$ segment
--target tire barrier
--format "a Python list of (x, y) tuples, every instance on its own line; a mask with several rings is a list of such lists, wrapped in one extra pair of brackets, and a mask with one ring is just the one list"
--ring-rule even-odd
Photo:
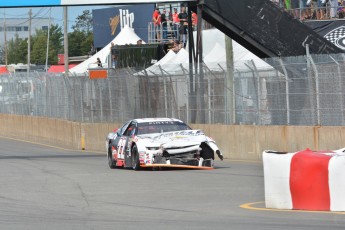
[(279, 152), (267, 150), (263, 152), (264, 175), (265, 187), (265, 200), (266, 208), (283, 209), (309, 210), (314, 211), (345, 211), (345, 172), (344, 168), (345, 162), (345, 148), (332, 151), (314, 151), (307, 149), (298, 152), (290, 153)]

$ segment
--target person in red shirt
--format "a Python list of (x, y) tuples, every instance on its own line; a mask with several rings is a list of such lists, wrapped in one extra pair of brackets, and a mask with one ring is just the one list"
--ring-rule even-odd
[(193, 30), (196, 30), (197, 26), (198, 18), (197, 19), (197, 14), (196, 13), (192, 11), (192, 22)]
[(174, 13), (172, 15), (173, 27), (174, 31), (174, 35), (175, 39), (178, 38), (178, 34), (179, 26), (180, 21), (178, 17), (179, 13), (177, 12), (177, 8), (174, 8)]
[(157, 40), (158, 42), (160, 39), (160, 32), (161, 18), (160, 13), (158, 8), (156, 8), (153, 13), (152, 19), (154, 24), (154, 31), (155, 37)]

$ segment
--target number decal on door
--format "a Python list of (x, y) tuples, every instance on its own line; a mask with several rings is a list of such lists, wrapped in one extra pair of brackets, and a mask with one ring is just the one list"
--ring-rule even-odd
[(117, 147), (118, 159), (124, 159), (124, 154), (126, 142), (127, 138), (121, 138), (118, 143)]

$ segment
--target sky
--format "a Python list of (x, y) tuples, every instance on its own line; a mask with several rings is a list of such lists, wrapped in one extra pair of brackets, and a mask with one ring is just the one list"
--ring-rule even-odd
[[(72, 31), (71, 27), (75, 22), (77, 17), (82, 14), (83, 10), (89, 10), (92, 12), (93, 9), (100, 9), (104, 8), (113, 7), (110, 5), (96, 5), (92, 6), (69, 6), (67, 11), (68, 13), (68, 31)], [(6, 15), (6, 18), (29, 18), (29, 12), (30, 8), (0, 8), (0, 17), (4, 18), (4, 15)], [(63, 15), (64, 15), (62, 7), (52, 7), (51, 16), (52, 20), (54, 24), (59, 24), (63, 28)], [(39, 17), (48, 18), (50, 14), (50, 7), (32, 7), (32, 17)]]

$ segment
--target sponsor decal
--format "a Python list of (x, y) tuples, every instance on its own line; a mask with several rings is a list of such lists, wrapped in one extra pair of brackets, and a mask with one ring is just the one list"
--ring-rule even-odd
[(325, 38), (334, 44), (338, 47), (344, 50), (345, 50), (345, 26), (340, 26), (331, 31), (324, 36)]

